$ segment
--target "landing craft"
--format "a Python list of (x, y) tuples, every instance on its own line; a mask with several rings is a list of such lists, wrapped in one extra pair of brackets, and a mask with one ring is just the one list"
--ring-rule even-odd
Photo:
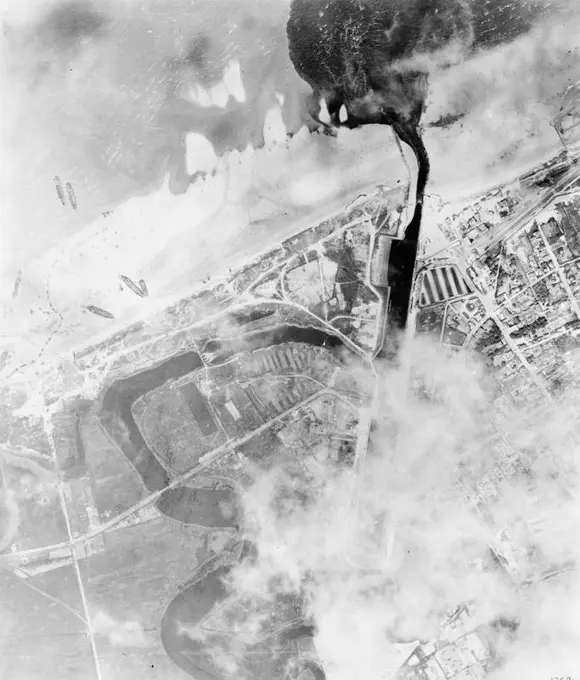
[(12, 298), (15, 299), (18, 295), (21, 287), (22, 281), (22, 270), (20, 269), (17, 274), (14, 285), (12, 294)]
[(143, 296), (148, 296), (149, 294), (147, 286), (145, 280), (141, 279), (139, 282), (139, 285), (141, 289)]
[(136, 284), (128, 277), (124, 275), (120, 275), (122, 282), (133, 292), (140, 297), (144, 297), (144, 294), (141, 288)]
[(67, 205), (66, 204), (66, 198), (65, 194), (60, 178), (56, 175), (53, 179), (53, 180), (55, 184), (57, 194), (60, 201), (63, 206)]
[(77, 208), (77, 202), (75, 194), (71, 183), (67, 181), (66, 188), (67, 192), (69, 201), (74, 210), (78, 209)]
[(92, 305), (88, 305), (86, 308), (88, 311), (96, 315), (106, 318), (110, 319), (114, 319), (115, 317), (109, 312), (99, 307)]

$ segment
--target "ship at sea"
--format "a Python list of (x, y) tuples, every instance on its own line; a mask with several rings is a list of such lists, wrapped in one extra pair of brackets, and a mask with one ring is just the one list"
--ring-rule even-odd
[(59, 177), (55, 175), (54, 180), (57, 195), (62, 205), (65, 206), (66, 204), (66, 197), (64, 189), (61, 181)]
[(131, 291), (140, 297), (144, 297), (144, 293), (141, 286), (136, 284), (128, 277), (124, 275), (120, 275), (121, 280)]
[(100, 316), (104, 318), (113, 319), (115, 318), (113, 314), (102, 308), (93, 305), (89, 305), (85, 308), (93, 314)]
[(66, 187), (68, 198), (71, 205), (74, 210), (78, 209), (77, 208), (77, 201), (75, 193), (71, 183), (67, 181)]

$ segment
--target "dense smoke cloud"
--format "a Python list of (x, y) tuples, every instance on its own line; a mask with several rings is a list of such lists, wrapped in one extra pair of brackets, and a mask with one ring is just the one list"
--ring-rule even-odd
[[(535, 539), (547, 563), (557, 566), (574, 563), (580, 556), (577, 536), (580, 508), (573, 488), (578, 484), (578, 443), (570, 444), (571, 423), (567, 423), (568, 448), (562, 448), (563, 429), (554, 440), (550, 418), (531, 420), (528, 411), (496, 414), (492, 398), (499, 388), (476, 359), (448, 355), (428, 341), (415, 340), (409, 357), (413, 378), (429, 388), (429, 399), (412, 390), (402, 397), (407, 374), (384, 366), (380, 372), (381, 398), (375, 414), (377, 425), (362, 475), (364, 489), (353, 506), (355, 478), (351, 472), (328, 468), (301, 487), (278, 471), (261, 474), (243, 499), (247, 537), (256, 544), (260, 557), (256, 563), (244, 562), (234, 575), (233, 586), (244, 595), (287, 590), (306, 593), (310, 618), (316, 627), (315, 644), (330, 680), (346, 680), (356, 676), (371, 680), (384, 679), (413, 650), (413, 643), (435, 638), (445, 617), (461, 603), (470, 603), (475, 624), (490, 625), (497, 619), (520, 622), (512, 637), (500, 633), (494, 647), (503, 664), (492, 678), (535, 678), (570, 673), (580, 665), (579, 580), (575, 569), (552, 579), (519, 587), (491, 555), (500, 530), (521, 518), (531, 526), (541, 525)], [(491, 445), (499, 423), (509, 426), (509, 441), (521, 447), (531, 467), (503, 481), (499, 498), (491, 508), (494, 524), (485, 523), (466, 492), (470, 480), (480, 481), (506, 463)], [(295, 495), (293, 504), (288, 499), (288, 485)]]
[(431, 67), (425, 68), (426, 62), (440, 68), (459, 59), (466, 54), (473, 40), (472, 16), (468, 4), (462, 0), (433, 0), (429, 2), (370, 1), (338, 0), (327, 2), (308, 0), (293, 0), (288, 25), (290, 54), (296, 70), (312, 87), (318, 97), (324, 97), (334, 123), (338, 124), (340, 108), (344, 105), (350, 124), (378, 123), (418, 125), (423, 110), (427, 81), (425, 75)]

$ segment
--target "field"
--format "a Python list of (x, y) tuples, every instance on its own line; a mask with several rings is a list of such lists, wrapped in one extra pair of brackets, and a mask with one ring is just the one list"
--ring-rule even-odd
[(86, 463), (90, 473), (95, 501), (101, 518), (105, 520), (118, 514), (131, 507), (141, 499), (144, 494), (144, 488), (137, 473), (123, 454), (109, 438), (99, 423), (96, 415), (83, 419), (82, 432), (86, 454)]
[(105, 533), (105, 552), (91, 556), (79, 563), (92, 617), (103, 614), (118, 622), (136, 621), (144, 629), (156, 629), (163, 611), (176, 591), (184, 584), (197, 566), (203, 534), (200, 530), (184, 526), (160, 516), (161, 518), (134, 526)]
[(57, 680), (61, 678), (75, 677), (84, 680), (97, 680), (85, 622), (81, 620), (83, 609), (75, 573), (73, 567), (65, 567), (58, 570), (24, 580), (10, 573), (0, 573), (0, 677), (7, 680)]

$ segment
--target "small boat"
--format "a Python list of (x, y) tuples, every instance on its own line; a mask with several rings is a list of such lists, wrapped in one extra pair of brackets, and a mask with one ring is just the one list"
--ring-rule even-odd
[(66, 188), (67, 192), (69, 201), (74, 210), (78, 209), (77, 208), (77, 202), (75, 194), (71, 183), (67, 181)]
[(122, 282), (133, 292), (140, 297), (144, 297), (144, 294), (140, 286), (136, 284), (128, 277), (124, 275), (120, 275)]
[(92, 305), (88, 305), (86, 309), (90, 312), (96, 315), (100, 316), (104, 318), (112, 319), (116, 318), (109, 312), (99, 307)]
[(60, 179), (58, 176), (55, 176), (54, 179), (55, 186), (58, 198), (63, 206), (67, 205), (66, 204), (66, 199), (65, 192)]

